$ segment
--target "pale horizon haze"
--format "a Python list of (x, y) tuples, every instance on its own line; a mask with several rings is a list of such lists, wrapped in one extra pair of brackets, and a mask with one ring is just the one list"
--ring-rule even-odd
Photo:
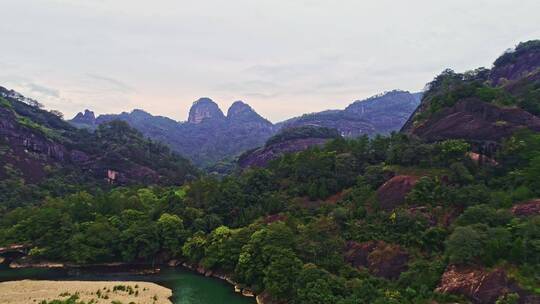
[(448, 68), (461, 72), (483, 66), (490, 67), (493, 61), (507, 49), (522, 41), (540, 38), (540, 0), (412, 1), (326, 1), (312, 0), (206, 1), (136, 1), (0, 0), (2, 11), (0, 65), (0, 85), (20, 92), (45, 104), (46, 108), (60, 110), (68, 120), (83, 109), (94, 110), (96, 114), (117, 113), (137, 108), (181, 121), (186, 120), (191, 103), (201, 97), (211, 97), (225, 113), (232, 102), (242, 100), (251, 105), (259, 114), (275, 122), (306, 113), (332, 109), (341, 109), (356, 100), (394, 89), (418, 92), (441, 71)]

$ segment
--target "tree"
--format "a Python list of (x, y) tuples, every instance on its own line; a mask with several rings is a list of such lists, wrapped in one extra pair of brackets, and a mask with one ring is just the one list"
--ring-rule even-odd
[(317, 267), (313, 264), (306, 264), (300, 272), (295, 284), (296, 294), (296, 303), (301, 304), (319, 304), (336, 303), (343, 298), (345, 291), (345, 286), (343, 281), (336, 278), (326, 271)]
[(205, 256), (202, 262), (203, 266), (208, 269), (213, 268), (218, 268), (228, 270), (233, 270), (237, 262), (240, 250), (244, 243), (238, 244), (235, 236), (240, 231), (236, 230), (233, 230), (225, 226), (221, 226), (213, 230), (209, 235), (208, 235), (204, 252), (205, 252)]
[(460, 161), (464, 159), (466, 154), (470, 149), (470, 144), (469, 144), (463, 140), (455, 139), (451, 139), (440, 142), (438, 145), (439, 153), (439, 161), (443, 164), (449, 164)]
[(497, 210), (485, 204), (480, 205), (472, 206), (466, 209), (462, 215), (456, 220), (456, 224), (462, 226), (470, 225), (479, 223), (488, 225), (493, 227), (505, 225), (509, 223), (512, 217), (510, 213), (506, 210)]
[(302, 268), (302, 263), (290, 249), (277, 249), (271, 257), (269, 265), (264, 269), (264, 283), (265, 289), (269, 291), (271, 295), (278, 299), (287, 300), (285, 299), (290, 299), (293, 293), (293, 287), (296, 281), (297, 276)]
[(451, 263), (470, 263), (474, 261), (474, 259), (483, 255), (487, 238), (487, 226), (483, 225), (475, 225), (477, 226), (469, 225), (471, 226), (457, 227), (446, 242), (446, 253)]
[(157, 224), (161, 241), (161, 245), (163, 249), (167, 250), (173, 254), (174, 257), (180, 254), (182, 250), (182, 245), (185, 240), (186, 236), (186, 231), (184, 230), (183, 221), (176, 215), (172, 215), (167, 213), (163, 213), (159, 218)]
[(264, 271), (267, 265), (269, 265), (273, 255), (277, 255), (280, 250), (294, 248), (295, 239), (292, 230), (282, 222), (276, 222), (256, 231), (252, 234), (248, 243), (243, 246), (238, 259), (238, 263), (235, 271), (244, 282), (260, 287), (263, 286)]
[(130, 262), (139, 259), (146, 259), (153, 258), (159, 250), (160, 246), (159, 230), (156, 222), (150, 220), (147, 215), (142, 212), (131, 210), (127, 210), (122, 213), (122, 226), (127, 227), (122, 230), (120, 235), (121, 243), (121, 251), (124, 261)]
[(311, 261), (330, 270), (334, 270), (343, 265), (343, 258), (335, 248), (343, 248), (344, 242), (340, 235), (340, 231), (333, 218), (327, 217), (320, 217), (315, 221), (305, 226), (299, 227), (298, 248), (299, 256), (304, 260)]
[(185, 242), (182, 248), (182, 253), (190, 262), (194, 263), (198, 263), (204, 256), (204, 248), (206, 244), (206, 239), (204, 233), (200, 232), (197, 232)]
[(71, 260), (81, 264), (90, 263), (95, 263), (107, 261), (113, 261), (117, 256), (117, 245), (119, 241), (120, 231), (110, 223), (108, 219), (102, 216), (98, 216), (95, 221), (82, 223), (79, 228), (80, 232), (74, 234), (69, 241), (70, 252), (69, 256)]

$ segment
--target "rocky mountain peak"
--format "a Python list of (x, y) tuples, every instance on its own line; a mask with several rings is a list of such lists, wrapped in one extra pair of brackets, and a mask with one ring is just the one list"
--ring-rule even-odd
[(133, 109), (130, 114), (135, 117), (140, 118), (151, 118), (152, 116), (151, 114), (141, 109)]
[(79, 112), (72, 120), (72, 122), (76, 123), (91, 124), (89, 125), (95, 124), (96, 120), (96, 118), (94, 112), (87, 109), (83, 112), (85, 113)]
[(248, 112), (254, 112), (254, 110), (247, 104), (242, 101), (238, 100), (240, 101), (235, 101), (229, 108), (228, 110), (227, 117), (229, 117), (240, 114)]
[(234, 121), (251, 122), (262, 122), (270, 124), (270, 123), (256, 112), (251, 106), (247, 104), (242, 101), (235, 101), (229, 108), (227, 114), (227, 118)]
[(204, 120), (209, 119), (222, 119), (225, 117), (223, 113), (217, 104), (209, 98), (201, 98), (194, 102), (189, 112), (188, 122), (196, 124), (200, 123)]

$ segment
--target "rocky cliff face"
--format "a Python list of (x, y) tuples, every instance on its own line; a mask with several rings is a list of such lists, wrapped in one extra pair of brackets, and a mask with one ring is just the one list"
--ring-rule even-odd
[(83, 112), (85, 113), (79, 112), (72, 120), (72, 122), (76, 124), (93, 125), (97, 124), (96, 123), (96, 118), (94, 112), (87, 109)]
[(540, 132), (540, 118), (537, 117), (519, 108), (501, 108), (474, 98), (470, 98), (458, 102), (455, 106), (445, 109), (434, 115), (424, 122), (417, 125), (413, 130), (413, 134), (429, 141), (443, 140), (451, 138), (456, 139), (464, 139), (472, 141), (498, 141), (513, 134), (517, 130), (527, 128)]
[(201, 98), (193, 103), (193, 105), (190, 110), (188, 120), (189, 123), (198, 124), (206, 120), (221, 120), (225, 118), (222, 111), (219, 108), (217, 104), (208, 98)]
[(0, 106), (0, 149), (2, 152), (2, 157), (0, 164), (3, 169), (0, 172), (0, 178), (8, 178), (11, 173), (6, 171), (5, 166), (9, 166), (10, 170), (15, 174), (18, 174), (30, 183), (38, 182), (46, 176), (46, 166), (65, 161), (69, 158), (69, 153), (65, 146), (47, 138), (44, 134), (37, 132), (20, 124), (15, 112), (10, 108)]
[(456, 73), (451, 70), (446, 70), (431, 82), (418, 109), (405, 124), (402, 131), (429, 141), (435, 141), (455, 138), (459, 138), (475, 142), (475, 146), (483, 146), (487, 144), (494, 144), (511, 135), (517, 130), (526, 128), (536, 131), (540, 131), (540, 75), (540, 41), (537, 40), (519, 44), (515, 50), (506, 53), (496, 60), (491, 70), (482, 68), (464, 73)]
[(540, 65), (540, 40), (534, 40), (525, 43), (521, 43), (513, 50), (507, 52), (501, 56), (496, 60), (490, 73), (489, 80), (493, 86), (505, 85), (528, 76), (529, 75), (538, 72)]

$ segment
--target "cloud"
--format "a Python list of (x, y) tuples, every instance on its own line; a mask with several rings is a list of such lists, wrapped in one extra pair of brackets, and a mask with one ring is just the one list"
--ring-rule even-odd
[(109, 89), (119, 91), (117, 92), (126, 93), (134, 93), (135, 89), (129, 85), (123, 82), (113, 78), (96, 74), (88, 73), (87, 72), (86, 76), (93, 80), (106, 85), (109, 86)]
[(34, 83), (26, 83), (25, 86), (31, 91), (42, 95), (46, 95), (52, 97), (59, 98), (60, 94), (59, 90), (51, 88)]

